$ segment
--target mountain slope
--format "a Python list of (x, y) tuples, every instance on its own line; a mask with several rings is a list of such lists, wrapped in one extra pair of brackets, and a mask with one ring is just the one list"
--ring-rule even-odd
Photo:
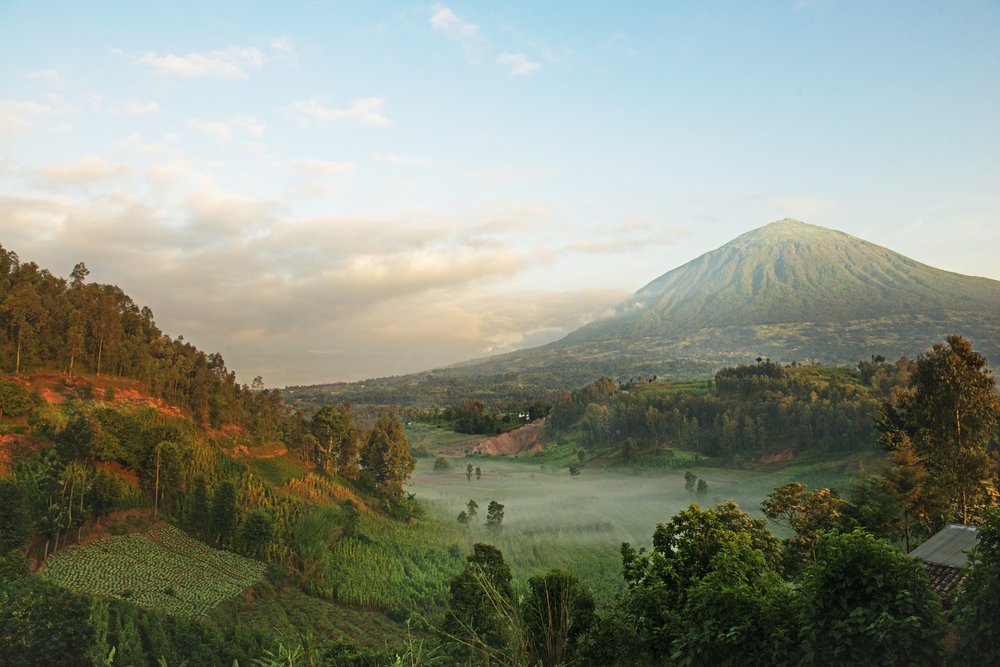
[(617, 308), (615, 315), (584, 327), (566, 337), (567, 342), (631, 336), (672, 335), (713, 327), (795, 323), (828, 323), (875, 319), (896, 315), (1000, 312), (1000, 281), (970, 277), (933, 268), (845, 233), (786, 219), (744, 234), (733, 241), (655, 279)]

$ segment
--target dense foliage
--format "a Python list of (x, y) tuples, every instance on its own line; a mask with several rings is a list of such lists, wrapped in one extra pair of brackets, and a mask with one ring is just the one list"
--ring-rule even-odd
[[(848, 369), (793, 365), (785, 366), (762, 359), (755, 365), (726, 368), (717, 372), (714, 382), (679, 384), (647, 382), (614, 383), (606, 377), (558, 398), (548, 422), (551, 437), (556, 440), (577, 432), (583, 444), (593, 450), (618, 448), (638, 463), (644, 450), (663, 447), (693, 451), (735, 463), (759, 461), (776, 452), (810, 450), (841, 455), (871, 445), (876, 439), (873, 417), (877, 414), (878, 399), (886, 384), (894, 384), (902, 378), (908, 363), (904, 359), (896, 365), (883, 364), (877, 377)], [(625, 449), (631, 440), (639, 450), (630, 452)]]

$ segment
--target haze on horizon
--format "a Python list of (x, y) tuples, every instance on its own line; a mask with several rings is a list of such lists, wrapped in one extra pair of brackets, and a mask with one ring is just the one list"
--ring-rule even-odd
[(657, 276), (753, 228), (787, 216), (840, 230), (946, 270), (1000, 279), (1000, 126), (1000, 4), (985, 2), (878, 4), (801, 0), (758, 7), (733, 3), (674, 3), (630, 8), (572, 5), (300, 2), (263, 7), (236, 3), (69, 3), (57, 9), (19, 0), (0, 4), (0, 244), (64, 277), (82, 260), (96, 281), (114, 283), (155, 313), (160, 329), (223, 355), (244, 383), (260, 373), (268, 385), (306, 384), (404, 373), (553, 341), (604, 312)]

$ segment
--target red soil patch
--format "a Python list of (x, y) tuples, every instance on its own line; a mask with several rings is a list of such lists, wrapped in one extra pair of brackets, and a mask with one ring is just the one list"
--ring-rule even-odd
[(545, 419), (539, 419), (516, 430), (483, 440), (473, 449), (474, 453), (485, 455), (508, 455), (541, 451), (544, 447), (540, 440), (544, 433)]
[(96, 469), (109, 473), (121, 478), (135, 488), (138, 489), (140, 485), (140, 480), (137, 472), (124, 467), (120, 463), (113, 461), (99, 461), (94, 464)]
[(236, 424), (224, 424), (217, 428), (206, 428), (206, 432), (212, 437), (229, 437), (243, 434), (243, 428)]
[(54, 404), (61, 403), (65, 398), (62, 394), (56, 393), (53, 389), (46, 387), (40, 389), (40, 395), (47, 403)]
[(794, 461), (799, 452), (799, 448), (791, 448), (781, 451), (763, 455), (759, 461), (761, 464), (765, 464)]
[(43, 443), (34, 440), (22, 434), (8, 434), (0, 436), (0, 471), (4, 471), (8, 470), (11, 464), (16, 461), (38, 452), (44, 447)]
[(250, 449), (244, 445), (237, 445), (230, 450), (222, 450), (231, 456), (236, 456), (240, 455), (256, 459), (269, 459), (278, 457), (288, 453), (287, 448), (281, 447), (275, 443), (270, 443), (260, 448)]
[(178, 407), (168, 404), (161, 399), (150, 396), (134, 388), (116, 388), (114, 402), (124, 402), (144, 404), (157, 410), (165, 415), (178, 418), (183, 416), (182, 412)]

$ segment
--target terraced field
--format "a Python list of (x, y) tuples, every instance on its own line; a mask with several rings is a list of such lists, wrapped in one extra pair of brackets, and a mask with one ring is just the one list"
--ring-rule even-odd
[(142, 534), (132, 534), (95, 542), (85, 546), (73, 546), (58, 554), (48, 563), (42, 575), (54, 583), (76, 591), (127, 600), (145, 607), (162, 609), (166, 613), (190, 617), (199, 616), (221, 601), (233, 597), (261, 580), (265, 569), (264, 563), (229, 552), (214, 549), (163, 523)]

